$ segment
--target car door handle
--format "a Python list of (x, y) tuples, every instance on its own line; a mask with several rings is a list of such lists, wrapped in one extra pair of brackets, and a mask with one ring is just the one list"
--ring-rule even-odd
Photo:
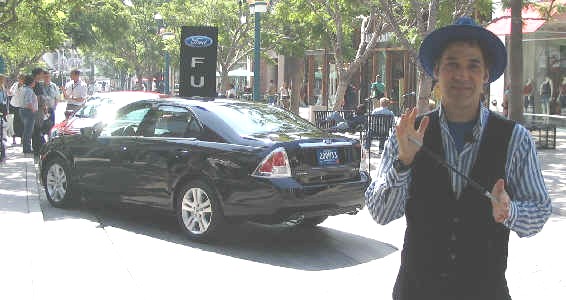
[(175, 157), (178, 158), (185, 157), (189, 155), (189, 150), (183, 149), (178, 149), (177, 151), (176, 149), (176, 153)]

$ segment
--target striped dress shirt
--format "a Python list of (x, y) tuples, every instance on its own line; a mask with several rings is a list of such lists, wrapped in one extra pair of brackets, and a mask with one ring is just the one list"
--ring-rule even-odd
[[(510, 214), (504, 225), (515, 232), (521, 237), (531, 236), (539, 232), (551, 214), (551, 202), (546, 189), (536, 153), (536, 148), (527, 130), (521, 124), (516, 124), (513, 130), (508, 149), (505, 167), (505, 188), (512, 197), (510, 207)], [(365, 192), (366, 202), (369, 212), (376, 222), (383, 225), (403, 216), (411, 182), (411, 170), (399, 173), (392, 167), (394, 161), (398, 156), (398, 144), (395, 134), (392, 134), (386, 145), (378, 171), (378, 175)], [(440, 113), (440, 123), (445, 159), (452, 165), (465, 174), (469, 175), (476, 159), (480, 146), (480, 141), (488, 120), (489, 110), (481, 105), (480, 110), (480, 117), (473, 128), (473, 141), (466, 144), (459, 154), (451, 134), (442, 107), (436, 113)], [(452, 188), (458, 198), (467, 184), (466, 180), (454, 172), (449, 170)], [(486, 187), (491, 191), (492, 187)]]

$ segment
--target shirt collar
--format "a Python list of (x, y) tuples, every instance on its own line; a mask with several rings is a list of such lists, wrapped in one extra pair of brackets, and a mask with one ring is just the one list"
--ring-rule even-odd
[[(487, 124), (487, 120), (489, 116), (490, 111), (480, 102), (479, 113), (479, 117), (476, 122), (473, 128), (473, 133), (474, 141), (479, 141), (482, 133), (484, 129)], [(449, 132), (448, 122), (446, 118), (446, 114), (445, 110), (441, 104), (438, 111), (440, 122), (441, 128), (447, 132)]]

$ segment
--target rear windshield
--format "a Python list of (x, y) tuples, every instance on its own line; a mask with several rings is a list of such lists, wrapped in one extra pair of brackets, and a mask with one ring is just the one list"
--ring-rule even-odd
[(220, 105), (214, 107), (214, 113), (236, 132), (239, 136), (244, 136), (262, 133), (269, 133), (273, 132), (288, 133), (319, 131), (319, 129), (299, 116), (280, 108), (264, 105), (256, 105), (244, 103), (229, 103)]

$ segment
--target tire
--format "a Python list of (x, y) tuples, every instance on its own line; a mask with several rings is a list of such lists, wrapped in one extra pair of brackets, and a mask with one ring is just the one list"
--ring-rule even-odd
[(217, 194), (210, 186), (201, 180), (186, 182), (176, 195), (176, 210), (177, 220), (182, 230), (190, 239), (197, 240), (206, 240), (218, 237), (225, 224), (225, 220)]
[(76, 203), (73, 189), (72, 180), (70, 173), (70, 169), (67, 163), (63, 160), (59, 158), (53, 158), (48, 161), (43, 175), (45, 191), (48, 201), (52, 206), (60, 208), (68, 207)]
[(320, 224), (325, 221), (328, 217), (329, 216), (320, 216), (316, 217), (312, 217), (303, 219), (297, 222), (298, 227), (299, 226), (308, 227), (314, 227)]

